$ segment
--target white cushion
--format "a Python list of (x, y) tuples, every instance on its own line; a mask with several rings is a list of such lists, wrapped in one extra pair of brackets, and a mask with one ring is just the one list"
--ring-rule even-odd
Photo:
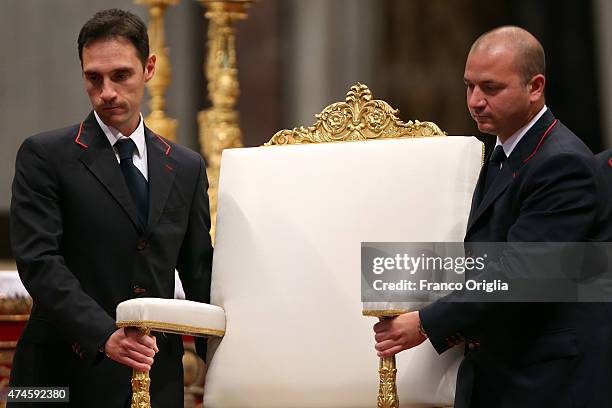
[[(232, 149), (223, 151), (218, 200), (218, 210), (212, 284), (212, 302), (224, 308), (227, 318), (227, 331), (223, 340), (209, 340), (209, 353), (214, 354), (208, 368), (203, 405), (209, 408), (374, 407), (378, 392), (378, 358), (374, 349), (373, 317), (363, 317), (360, 290), (360, 242), (365, 241), (463, 241), (472, 194), (482, 162), (482, 144), (473, 137), (433, 137), (427, 138)], [(401, 406), (440, 406), (452, 403), (458, 363), (463, 352), (458, 346), (439, 357), (428, 341), (417, 348), (398, 353), (398, 389)]]
[(213, 305), (185, 300), (175, 299), (147, 298), (138, 298), (125, 301), (118, 305), (116, 311), (117, 327), (136, 327), (147, 328), (154, 331), (166, 332), (199, 336), (223, 336), (225, 329), (225, 314), (222, 308)]
[(0, 270), (0, 298), (30, 297), (29, 294), (23, 285), (18, 274), (17, 270)]

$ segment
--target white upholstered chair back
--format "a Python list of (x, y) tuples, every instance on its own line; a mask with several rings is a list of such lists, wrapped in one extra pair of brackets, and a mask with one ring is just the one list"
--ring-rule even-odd
[[(370, 408), (376, 406), (379, 360), (374, 349), (373, 325), (376, 319), (362, 316), (360, 289), (360, 242), (365, 241), (463, 241), (472, 194), (482, 161), (482, 144), (474, 137), (433, 137), (232, 149), (224, 151), (219, 185), (217, 225), (212, 284), (212, 302), (226, 311), (226, 335), (221, 341), (210, 340), (209, 354), (211, 358), (206, 380), (204, 406), (208, 408)], [(427, 341), (417, 348), (397, 355), (399, 399), (402, 407), (449, 405), (453, 399), (457, 367), (462, 351), (457, 347), (439, 356)], [(316, 136), (316, 127), (298, 129)]]

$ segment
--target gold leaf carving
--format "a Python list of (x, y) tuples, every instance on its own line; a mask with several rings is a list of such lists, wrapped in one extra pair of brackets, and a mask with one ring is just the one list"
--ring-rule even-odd
[(385, 101), (373, 99), (370, 89), (365, 85), (358, 83), (351, 87), (347, 94), (344, 102), (337, 102), (328, 106), (320, 113), (315, 116), (317, 120), (315, 124), (309, 127), (299, 127), (292, 130), (282, 130), (276, 133), (265, 145), (278, 145), (316, 143), (344, 141), (413, 137), (442, 136), (446, 134), (435, 123), (415, 121), (403, 122), (397, 116), (399, 111), (393, 108)]
[[(149, 388), (151, 382), (149, 372), (133, 369), (131, 382), (132, 388), (132, 393), (131, 408), (151, 408)], [(143, 327), (138, 327), (140, 332), (145, 335), (150, 335), (150, 329)]]
[(151, 408), (150, 401), (149, 389), (150, 385), (150, 380), (148, 372), (145, 372), (134, 370), (133, 376), (131, 381), (132, 383), (132, 391), (133, 389), (132, 397), (131, 408)]
[(385, 357), (380, 359), (379, 376), (379, 392), (377, 404), (377, 408), (395, 408), (399, 407), (399, 403), (396, 386), (396, 375), (397, 371), (396, 367), (395, 356)]

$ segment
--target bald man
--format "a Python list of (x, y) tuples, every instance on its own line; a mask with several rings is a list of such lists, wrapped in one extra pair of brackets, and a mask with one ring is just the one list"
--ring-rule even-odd
[[(501, 27), (480, 36), (470, 48), (464, 72), (468, 108), (480, 131), (496, 137), (496, 146), (483, 167), (474, 194), (465, 239), (466, 243), (485, 242), (574, 242), (607, 240), (610, 228), (602, 228), (601, 220), (607, 218), (595, 157), (585, 144), (557, 119), (545, 104), (545, 53), (539, 41), (526, 30), (516, 27)], [(612, 406), (612, 322), (605, 305), (581, 303), (470, 303), (436, 302), (419, 311), (401, 315), (394, 319), (378, 323), (374, 327), (378, 356), (388, 356), (420, 344), (428, 339), (439, 353), (458, 345), (464, 348), (466, 354), (458, 373), (455, 408), (477, 407), (556, 408)]]

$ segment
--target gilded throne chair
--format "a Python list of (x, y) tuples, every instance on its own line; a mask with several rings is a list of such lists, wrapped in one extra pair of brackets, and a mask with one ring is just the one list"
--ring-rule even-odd
[(213, 265), (211, 302), (224, 310), (223, 332), (209, 340), (209, 360), (204, 393), (205, 408), (302, 408), (439, 407), (452, 405), (457, 369), (463, 351), (456, 347), (439, 356), (428, 342), (397, 355), (391, 394), (383, 394), (384, 381), (376, 371), (395, 361), (379, 361), (374, 350), (373, 322), (361, 315), (388, 316), (417, 308), (421, 304), (361, 304), (360, 247), (361, 242), (455, 242), (463, 240), (472, 194), (482, 162), (483, 145), (473, 137), (448, 137), (433, 122), (401, 121), (389, 103), (374, 99), (368, 87), (359, 83), (349, 89), (345, 101), (330, 104), (318, 116), (315, 125), (277, 132), (265, 146), (224, 150), (219, 183), (215, 251)]

